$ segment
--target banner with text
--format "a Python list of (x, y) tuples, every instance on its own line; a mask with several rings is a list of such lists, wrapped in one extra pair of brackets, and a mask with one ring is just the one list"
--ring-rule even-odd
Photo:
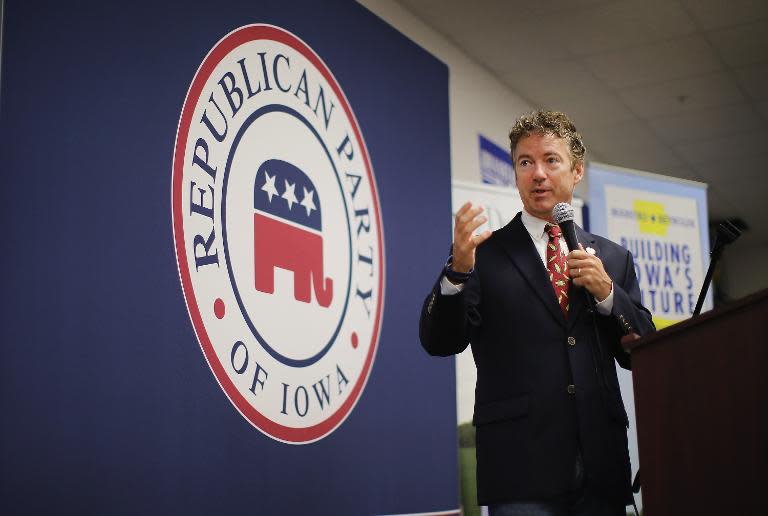
[(5, 172), (0, 207), (6, 241), (0, 298), (0, 514), (230, 514), (295, 515), (458, 514), (454, 362), (429, 357), (418, 344), (418, 315), (450, 242), (450, 175), (448, 67), (359, 4), (348, 0), (235, 0), (135, 1), (127, 5), (99, 0), (68, 2), (6, 0), (4, 14), (0, 109), (0, 168)]
[[(657, 328), (662, 328), (689, 318), (693, 312), (704, 278), (709, 261), (706, 188), (705, 184), (594, 163), (589, 163), (589, 179), (591, 226), (593, 232), (604, 236), (620, 244), (632, 253), (644, 305), (652, 312)], [(711, 296), (703, 307), (711, 308)]]

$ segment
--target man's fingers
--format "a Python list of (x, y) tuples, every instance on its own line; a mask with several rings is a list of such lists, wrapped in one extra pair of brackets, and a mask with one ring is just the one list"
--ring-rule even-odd
[(598, 263), (601, 263), (600, 259), (583, 251), (575, 250), (570, 252), (567, 256), (568, 267), (577, 267), (594, 266), (596, 267)]
[(486, 240), (492, 235), (492, 231), (486, 230), (476, 235), (473, 231), (486, 222), (486, 217), (479, 217), (466, 227), (466, 231), (463, 231), (455, 236), (454, 243), (454, 254), (458, 252), (462, 254), (466, 252), (474, 252), (474, 249)]
[(460, 216), (456, 219), (461, 223), (465, 223), (472, 220), (485, 210), (482, 206), (473, 206), (467, 210)]
[(579, 259), (587, 259), (591, 257), (592, 256), (582, 250), (573, 250), (568, 253), (567, 258), (568, 260)]
[(453, 261), (455, 270), (462, 271), (470, 270), (474, 265), (474, 249), (491, 235), (491, 231), (485, 231), (478, 235), (472, 234), (482, 225), (488, 221), (487, 217), (479, 215), (485, 210), (482, 205), (474, 205), (470, 202), (466, 202), (460, 207), (455, 216), (453, 251)]
[(456, 214), (456, 218), (457, 220), (468, 210), (472, 207), (472, 203), (470, 202), (465, 202), (459, 209)]
[(568, 266), (569, 268), (573, 268), (573, 269), (581, 267), (582, 268), (586, 268), (591, 266), (592, 264), (593, 263), (588, 260), (578, 259), (569, 259), (568, 261), (567, 259)]
[(473, 234), (475, 230), (487, 222), (487, 217), (483, 216), (479, 216), (473, 220), (468, 223), (465, 227), (466, 232)]
[(492, 235), (492, 231), (488, 230), (487, 230), (482, 233), (473, 236), (472, 239), (475, 245), (475, 246), (479, 246), (481, 244), (486, 240)]
[(456, 214), (456, 220), (457, 224), (471, 220), (476, 216), (483, 211), (484, 208), (481, 205), (473, 206), (471, 202), (468, 202), (463, 205)]
[(455, 240), (465, 240), (469, 239), (474, 231), (488, 220), (487, 217), (478, 215), (483, 211), (482, 207), (477, 207), (466, 211), (463, 215), (457, 217), (454, 233)]
[[(476, 229), (486, 222), (485, 217), (478, 217), (475, 221), (467, 226), (463, 232), (457, 234), (453, 246), (470, 251), (477, 247), (481, 243), (490, 236), (491, 232), (488, 230), (479, 235), (474, 234), (474, 230)], [(481, 239), (476, 238), (481, 235), (485, 236)]]

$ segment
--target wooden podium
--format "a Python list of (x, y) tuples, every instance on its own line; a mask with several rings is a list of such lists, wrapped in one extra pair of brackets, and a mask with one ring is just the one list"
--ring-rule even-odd
[(768, 290), (764, 290), (725, 307), (704, 314), (624, 345), (631, 353), (644, 512), (646, 516), (679, 515), (768, 515)]

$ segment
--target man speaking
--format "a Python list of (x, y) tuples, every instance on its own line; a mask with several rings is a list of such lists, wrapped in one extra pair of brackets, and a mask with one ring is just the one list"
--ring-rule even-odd
[(552, 213), (558, 203), (571, 203), (574, 187), (584, 177), (584, 145), (572, 122), (561, 112), (541, 111), (520, 117), (510, 133), (511, 151), (517, 186), (524, 208), (508, 225), (494, 232), (474, 233), (486, 221), (481, 208), (466, 204), (456, 214), (452, 253), (435, 287), (425, 300), (420, 319), (420, 339), (427, 353), (444, 356), (460, 353), (471, 343), (477, 374), (474, 419), (476, 433), (478, 502), (489, 507), (491, 516), (532, 515), (625, 516), (625, 506), (631, 502), (630, 471), (626, 432), (628, 423), (619, 388), (614, 361), (629, 369), (629, 357), (620, 346), (621, 336), (632, 333), (642, 335), (654, 330), (650, 313), (640, 304), (640, 293), (631, 254), (616, 244), (575, 227), (578, 248), (570, 251)]

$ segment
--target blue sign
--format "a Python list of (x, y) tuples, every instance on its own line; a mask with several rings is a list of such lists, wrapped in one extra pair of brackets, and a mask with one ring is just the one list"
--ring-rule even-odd
[(479, 135), (479, 152), (481, 176), (483, 183), (506, 186), (514, 186), (515, 182), (514, 171), (512, 165), (511, 157), (508, 149), (504, 149), (482, 135)]
[(165, 2), (138, 0), (127, 6), (95, 0), (69, 3), (9, 0), (5, 2), (0, 109), (0, 167), (6, 172), (0, 207), (7, 242), (0, 295), (0, 514), (335, 514), (459, 513), (454, 361), (428, 358), (419, 344), (417, 330), (421, 301), (435, 279), (422, 271), (439, 270), (451, 234), (448, 68), (355, 1), (241, 0)]

